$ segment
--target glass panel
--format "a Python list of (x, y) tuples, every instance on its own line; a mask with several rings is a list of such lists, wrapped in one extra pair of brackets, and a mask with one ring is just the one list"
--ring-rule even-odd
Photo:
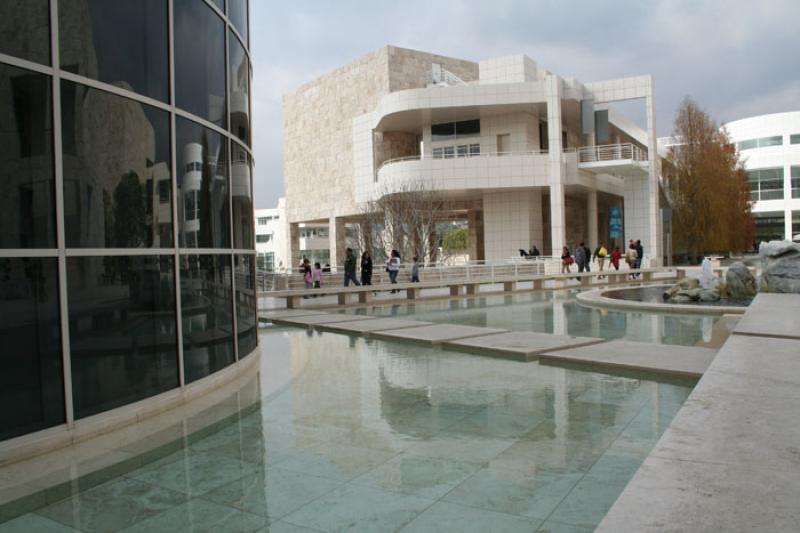
[(181, 265), (181, 301), (185, 380), (191, 382), (213, 373), (235, 362), (233, 338), (231, 267), (231, 255), (189, 255), (180, 257)]
[(0, 344), (3, 348), (0, 360), (0, 401), (4, 407), (0, 412), (0, 440), (6, 439), (60, 424), (65, 422), (58, 288), (57, 262), (56, 258), (0, 258), (0, 329)]
[(476, 119), (475, 120), (461, 121), (456, 123), (455, 126), (456, 138), (460, 138), (472, 136), (480, 135), (480, 120)]
[(224, 13), (225, 11), (225, 0), (212, 0), (215, 5)]
[(247, 12), (248, 4), (247, 0), (228, 0), (228, 16), (232, 24), (243, 38), (246, 45), (248, 42), (248, 14)]
[(468, 153), (468, 146), (466, 145), (461, 145), (457, 146), (457, 153), (458, 157), (466, 157)]
[(223, 136), (192, 121), (176, 116), (176, 142), (178, 177), (178, 192), (179, 242), (181, 247), (220, 248), (229, 248), (229, 213), (227, 151)]
[(103, 91), (62, 80), (62, 128), (64, 168), (64, 209), (67, 247), (111, 248), (172, 247), (172, 231), (163, 231), (163, 225), (173, 222), (170, 203), (171, 187), (160, 185), (171, 180), (170, 157), (169, 114), (156, 108)]
[(238, 357), (241, 359), (251, 353), (257, 347), (257, 329), (255, 275), (255, 256), (237, 254), (235, 258), (236, 262), (235, 272), (236, 280), (236, 304), (238, 351)]
[(760, 198), (762, 200), (768, 200), (783, 199), (784, 195), (783, 189), (767, 189), (762, 187)]
[(53, 154), (52, 152), (51, 81), (49, 76), (5, 65), (0, 65), (0, 151), (0, 248), (47, 248), (56, 246)]
[(251, 180), (252, 167), (249, 155), (238, 143), (231, 142), (232, 164), (232, 177), (231, 181), (233, 212), (234, 247), (238, 249), (254, 249), (254, 231)]
[(443, 149), (441, 148), (434, 148), (433, 151), (433, 158), (436, 159), (441, 159), (443, 156)]
[(783, 240), (785, 231), (784, 224), (784, 213), (780, 212), (771, 212), (769, 213), (754, 213), (754, 217), (756, 228), (756, 242), (776, 240)]
[(178, 373), (173, 259), (168, 256), (118, 256), (114, 257), (67, 257), (68, 292), (74, 409), (77, 419), (152, 396), (178, 386)]
[(49, 4), (48, 0), (1, 0), (2, 14), (0, 18), (0, 53), (6, 54), (42, 64), (50, 65), (50, 41)]
[(760, 147), (777, 146), (782, 145), (782, 136), (774, 136), (768, 137), (758, 139), (758, 146)]
[(432, 142), (450, 140), (455, 138), (455, 123), (451, 122), (449, 123), (437, 124), (431, 125)]
[(793, 144), (800, 144), (800, 134), (792, 134), (790, 137), (790, 143)]
[(197, 0), (174, 0), (175, 95), (177, 106), (224, 128), (228, 126), (225, 122), (226, 112), (225, 33), (223, 22), (207, 4)]
[(745, 150), (756, 148), (758, 145), (758, 140), (756, 139), (749, 139), (751, 140), (746, 140), (739, 142), (737, 146), (740, 151)]
[(230, 91), (230, 131), (246, 144), (251, 145), (249, 114), (250, 72), (249, 61), (238, 39), (231, 34), (229, 42), (230, 60), (229, 64), (230, 71), (229, 75)]
[(59, 32), (61, 69), (118, 86), (165, 102), (169, 100), (168, 65), (168, 19), (167, 2), (163, 0), (128, 0), (123, 2), (103, 0), (59, 0)]
[(444, 148), (444, 158), (446, 159), (450, 159), (454, 157), (454, 148), (453, 146), (449, 146)]
[(469, 152), (471, 156), (480, 155), (480, 144), (470, 144), (469, 147)]

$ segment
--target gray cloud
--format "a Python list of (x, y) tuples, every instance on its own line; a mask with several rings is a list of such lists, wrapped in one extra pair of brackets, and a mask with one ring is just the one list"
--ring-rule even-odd
[(661, 136), (669, 133), (675, 111), (683, 96), (690, 95), (720, 123), (756, 114), (800, 109), (800, 3), (795, 0), (627, 0), (617, 1), (495, 0), (491, 2), (458, 0), (383, 2), (357, 0), (273, 2), (265, 0), (251, 0), (254, 71), (254, 114), (256, 169), (256, 206), (273, 206), (282, 192), (282, 130), (281, 95), (314, 78), (388, 43), (472, 60), (524, 52), (541, 66), (561, 75), (587, 81), (650, 73), (656, 77), (657, 130)]

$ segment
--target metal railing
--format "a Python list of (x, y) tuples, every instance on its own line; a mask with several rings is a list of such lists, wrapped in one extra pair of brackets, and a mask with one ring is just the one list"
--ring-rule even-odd
[[(516, 257), (501, 261), (471, 261), (457, 265), (444, 265), (440, 264), (420, 265), (420, 282), (440, 282), (445, 285), (447, 282), (477, 279), (490, 280), (557, 274), (560, 270), (561, 261), (560, 257), (539, 256), (534, 258)], [(304, 288), (303, 274), (298, 271), (278, 273), (257, 271), (257, 286), (259, 292)], [(322, 272), (321, 286), (341, 286), (343, 282), (343, 266), (332, 266), (330, 272)], [(377, 285), (391, 283), (384, 262), (373, 263), (372, 284)], [(403, 282), (410, 280), (412, 263), (402, 263), (397, 280)], [(359, 281), (361, 272), (359, 268), (357, 275)]]
[[(530, 155), (547, 155), (549, 150), (531, 150), (529, 151), (497, 152), (483, 152), (475, 154), (463, 153), (465, 154), (452, 154), (440, 157), (417, 155), (406, 156), (389, 159), (381, 163), (375, 172), (380, 172), (383, 167), (394, 163), (410, 161), (427, 160), (448, 160), (467, 159), (485, 157), (529, 156)], [(567, 148), (562, 150), (563, 153), (568, 153), (575, 152), (576, 148)]]
[(632, 143), (624, 143), (622, 144), (613, 144), (582, 147), (578, 149), (579, 162), (584, 163), (621, 160), (646, 161), (648, 156), (647, 151)]

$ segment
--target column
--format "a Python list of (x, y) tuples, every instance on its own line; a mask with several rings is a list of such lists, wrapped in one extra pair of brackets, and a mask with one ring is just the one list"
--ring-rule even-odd
[(543, 249), (543, 236), (544, 228), (542, 216), (542, 190), (538, 188), (531, 191), (529, 196), (530, 210), (530, 246), (535, 245), (541, 252)]
[(467, 249), (469, 256), (469, 260), (472, 261), (478, 259), (478, 253), (477, 210), (472, 209), (467, 212), (467, 228), (468, 232), (467, 245)]
[(300, 246), (300, 238), (299, 223), (289, 223), (289, 235), (287, 247), (288, 247), (287, 254), (287, 262), (286, 267), (290, 272), (296, 269), (300, 266), (301, 259)]
[(561, 82), (559, 78), (553, 75), (548, 75), (546, 79), (548, 135), (549, 155), (549, 176), (548, 183), (550, 190), (551, 244), (552, 248), (551, 255), (560, 256), (562, 247), (565, 245), (566, 237), (565, 204), (564, 190), (561, 135), (562, 129), (561, 104)]
[(329, 221), (329, 249), (331, 266), (343, 268), (345, 255), (345, 222), (343, 217), (330, 216)]
[(587, 203), (586, 207), (587, 213), (587, 229), (588, 233), (587, 240), (587, 244), (592, 252), (596, 249), (599, 243), (598, 236), (598, 215), (597, 192), (593, 190), (588, 192), (587, 197)]
[(643, 267), (652, 266), (660, 266), (662, 262), (662, 239), (660, 203), (660, 161), (657, 151), (656, 122), (655, 124), (654, 78), (649, 75), (646, 102), (649, 170), (648, 181), (648, 232), (646, 236), (649, 242), (643, 243), (645, 254), (649, 261), (642, 264)]

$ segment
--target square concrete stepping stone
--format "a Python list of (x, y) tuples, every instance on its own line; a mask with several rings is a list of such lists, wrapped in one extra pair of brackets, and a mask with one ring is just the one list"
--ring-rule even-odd
[(277, 324), (288, 325), (313, 327), (317, 325), (341, 322), (348, 322), (374, 320), (374, 317), (361, 315), (351, 315), (336, 313), (327, 313), (325, 314), (291, 317), (274, 318), (273, 322)]
[(734, 334), (800, 339), (800, 330), (797, 326), (798, 322), (797, 314), (800, 309), (800, 295), (794, 294), (760, 293), (755, 298), (744, 315), (734, 329)]
[(505, 357), (521, 361), (530, 361), (536, 359), (539, 353), (573, 347), (577, 347), (600, 343), (605, 339), (598, 338), (569, 336), (531, 332), (510, 332), (458, 340), (444, 343), (443, 347), (450, 349), (485, 355)]
[(334, 332), (353, 333), (368, 335), (372, 332), (380, 330), (394, 330), (431, 325), (431, 322), (416, 321), (381, 317), (373, 320), (357, 320), (345, 322), (340, 322), (320, 324), (315, 329)]
[(585, 364), (589, 366), (652, 372), (691, 377), (701, 377), (716, 355), (716, 350), (704, 348), (664, 345), (623, 341), (611, 341), (595, 345), (566, 349), (558, 351), (539, 354), (540, 361), (551, 363), (564, 363)]
[(259, 321), (264, 322), (270, 322), (274, 319), (296, 317), (302, 316), (323, 315), (330, 314), (322, 311), (297, 309), (270, 309), (268, 310), (262, 310), (258, 312)]
[(448, 324), (434, 324), (432, 325), (394, 330), (384, 330), (372, 332), (376, 338), (383, 338), (391, 340), (402, 340), (427, 344), (440, 344), (444, 342), (471, 337), (474, 337), (496, 333), (504, 333), (508, 331), (504, 329), (475, 327), (475, 326), (452, 325)]

